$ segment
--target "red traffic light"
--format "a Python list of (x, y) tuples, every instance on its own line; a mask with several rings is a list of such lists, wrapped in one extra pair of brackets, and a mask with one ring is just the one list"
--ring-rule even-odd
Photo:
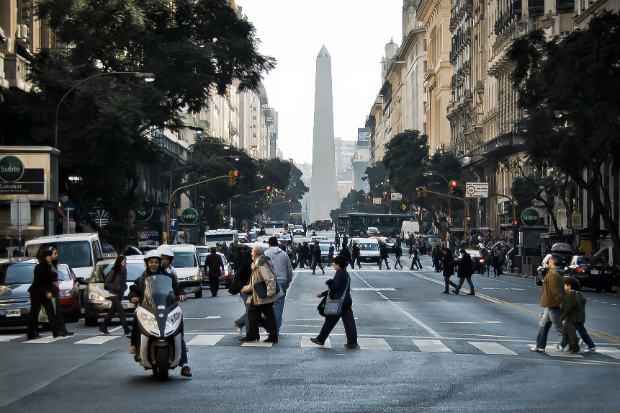
[(272, 191), (272, 187), (271, 186), (268, 186), (265, 188), (265, 192), (270, 193)]
[(453, 190), (457, 188), (458, 186), (458, 182), (455, 180), (451, 180), (449, 184), (450, 188)]

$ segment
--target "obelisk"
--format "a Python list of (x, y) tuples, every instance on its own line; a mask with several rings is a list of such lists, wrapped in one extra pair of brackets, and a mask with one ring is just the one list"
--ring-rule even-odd
[(312, 177), (310, 191), (310, 218), (311, 222), (330, 219), (330, 212), (338, 207), (337, 202), (337, 188), (335, 162), (334, 129), (331, 60), (330, 54), (324, 45), (318, 54), (316, 64), (315, 101), (313, 143)]

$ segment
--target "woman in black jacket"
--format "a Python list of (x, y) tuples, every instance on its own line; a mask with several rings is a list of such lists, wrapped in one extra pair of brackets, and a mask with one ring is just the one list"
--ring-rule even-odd
[(121, 303), (124, 293), (127, 288), (127, 280), (126, 257), (120, 254), (116, 259), (111, 271), (105, 276), (104, 285), (106, 290), (114, 295), (107, 299), (112, 302), (109, 310), (105, 315), (103, 321), (99, 327), (100, 331), (105, 335), (109, 334), (108, 328), (112, 317), (116, 314), (119, 318), (125, 334), (126, 335), (130, 335), (130, 330), (127, 323), (125, 313)]
[(319, 335), (315, 338), (311, 338), (312, 342), (318, 345), (323, 345), (341, 317), (347, 338), (347, 344), (344, 346), (349, 349), (355, 349), (359, 348), (357, 341), (357, 334), (355, 321), (352, 309), (352, 300), (350, 292), (350, 277), (346, 269), (348, 262), (347, 258), (340, 255), (334, 259), (334, 265), (336, 273), (333, 279), (326, 281), (329, 289), (318, 295), (319, 298), (324, 297), (329, 294), (331, 299), (337, 299), (345, 294), (341, 314), (340, 316), (326, 316), (324, 324)]
[(37, 257), (38, 263), (35, 267), (33, 281), (28, 291), (30, 296), (31, 305), (28, 329), (28, 339), (31, 340), (39, 337), (38, 331), (39, 315), (42, 307), (45, 309), (54, 338), (55, 337), (72, 335), (73, 333), (67, 332), (61, 317), (58, 317), (53, 304), (54, 297), (58, 297), (58, 275), (53, 265), (54, 260), (57, 258), (57, 250), (53, 247), (47, 247), (40, 250)]

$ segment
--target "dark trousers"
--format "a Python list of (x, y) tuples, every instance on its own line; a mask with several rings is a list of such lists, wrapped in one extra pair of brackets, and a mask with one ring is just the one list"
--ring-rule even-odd
[(458, 285), (453, 282), (452, 282), (450, 278), (452, 274), (446, 275), (445, 273), (444, 276), (444, 283), (445, 287), (444, 292), (449, 292), (449, 287), (451, 286), (456, 289), (460, 288), (458, 286)]
[(300, 269), (303, 269), (305, 265), (305, 257), (304, 259), (303, 255), (299, 254), (298, 257), (297, 263)]
[(53, 307), (52, 300), (45, 298), (30, 296), (31, 301), (30, 316), (28, 327), (28, 336), (32, 337), (38, 335), (39, 314), (42, 308), (44, 308), (47, 314), (51, 331), (55, 336), (64, 332), (64, 323), (56, 316), (56, 312)]
[(576, 327), (574, 323), (564, 320), (562, 327), (562, 335), (561, 346), (563, 347), (568, 344), (570, 352), (579, 352), (579, 346), (576, 333)]
[(475, 290), (474, 291), (474, 286), (472, 280), (472, 275), (470, 274), (463, 277), (459, 277), (459, 282), (458, 287), (456, 287), (457, 293), (461, 289), (466, 279), (469, 286), (471, 295), (472, 294), (474, 294)]
[(395, 258), (394, 269), (396, 269), (398, 265), (402, 271), (403, 267), (400, 260), (401, 258), (401, 256), (396, 256)]
[[(574, 323), (574, 328), (586, 345), (590, 348), (596, 347), (593, 341), (585, 327), (584, 323)], [(568, 337), (564, 333), (563, 336), (561, 346), (564, 347), (569, 343)], [(576, 336), (575, 339), (576, 341)]]
[(103, 323), (103, 327), (107, 329), (109, 327), (111, 319), (115, 314), (118, 315), (119, 318), (124, 331), (128, 333), (129, 329), (127, 323), (126, 316), (121, 303), (121, 299), (119, 295), (116, 295), (108, 298), (112, 304), (110, 309), (104, 317)]
[(326, 340), (333, 329), (342, 317), (342, 320), (347, 338), (347, 344), (352, 345), (357, 345), (357, 333), (355, 321), (351, 306), (344, 306), (342, 310), (341, 316), (328, 316), (326, 317), (320, 333), (317, 339), (322, 342)]
[(355, 269), (355, 263), (357, 263), (358, 267), (358, 269), (361, 269), (361, 265), (360, 256), (353, 256), (351, 262), (350, 262), (352, 270), (353, 269)]
[(277, 334), (275, 317), (273, 309), (273, 303), (261, 305), (248, 305), (248, 322), (246, 338), (256, 339), (260, 339), (259, 330), (259, 322), (261, 322), (261, 317), (263, 317), (262, 322), (269, 335), (270, 338), (277, 338)]
[(216, 297), (218, 293), (219, 289), (219, 274), (215, 274), (217, 275), (209, 275), (209, 284), (211, 293), (213, 297)]
[(419, 259), (418, 257), (414, 255), (411, 259), (411, 261), (410, 270), (414, 270), (414, 267), (415, 265), (415, 269), (421, 269), (422, 267), (420, 263), (419, 265)]
[(314, 258), (312, 264), (312, 270), (314, 275), (316, 270), (317, 264), (323, 273), (325, 273), (324, 271), (324, 267), (321, 261), (321, 259), (318, 259)]
[(385, 262), (385, 267), (386, 265), (387, 270), (390, 270), (389, 262), (388, 261), (388, 257), (381, 257), (379, 261), (379, 267), (380, 271), (382, 268), (382, 263)]

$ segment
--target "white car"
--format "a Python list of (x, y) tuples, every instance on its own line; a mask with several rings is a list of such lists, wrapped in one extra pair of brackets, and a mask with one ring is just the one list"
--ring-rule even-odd
[(174, 254), (174, 259), (172, 264), (176, 270), (179, 287), (186, 293), (194, 294), (196, 298), (202, 298), (202, 275), (197, 254), (197, 246), (189, 244), (179, 244), (177, 245), (164, 245), (160, 246), (160, 251), (164, 249), (170, 249)]
[(351, 241), (351, 245), (356, 243), (360, 249), (360, 261), (365, 262), (379, 262), (380, 258), (379, 243), (377, 239), (371, 238), (353, 238)]
[[(225, 285), (223, 286), (228, 287), (233, 275), (232, 268), (225, 255), (219, 252), (216, 254), (218, 254), (222, 260), (224, 268), (224, 272), (220, 278), (220, 285)], [(207, 256), (211, 253), (202, 253), (202, 252), (198, 255), (200, 267), (204, 268), (206, 261)], [(202, 275), (202, 284), (209, 284), (209, 279), (206, 273), (205, 274), (203, 270)]]

